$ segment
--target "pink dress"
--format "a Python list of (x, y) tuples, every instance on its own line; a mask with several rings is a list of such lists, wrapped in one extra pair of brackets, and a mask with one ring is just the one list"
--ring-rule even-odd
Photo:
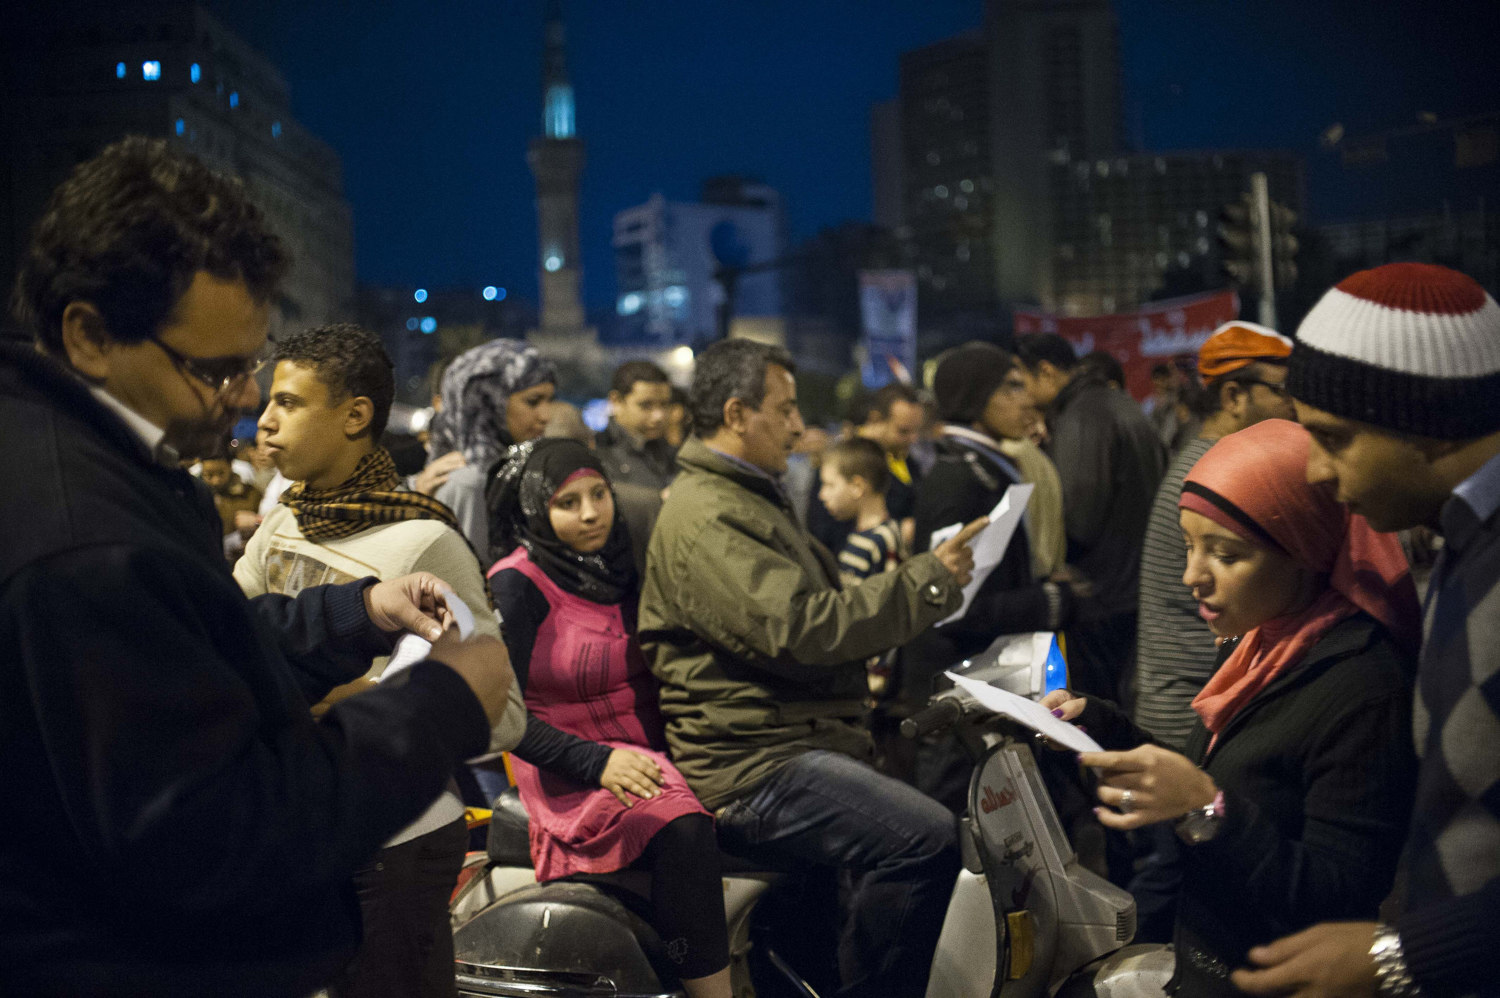
[(608, 789), (588, 786), (514, 758), (514, 772), (521, 798), (529, 815), (531, 856), (539, 882), (579, 873), (604, 873), (622, 869), (638, 858), (651, 838), (666, 824), (686, 814), (708, 814), (667, 756), (655, 682), (647, 669), (636, 640), (626, 631), (620, 607), (598, 604), (560, 589), (519, 547), (493, 567), (491, 575), (508, 568), (519, 570), (538, 587), (551, 608), (535, 637), (524, 700), (529, 713), (562, 731), (615, 748), (628, 748), (655, 759), (665, 780), (660, 795), (647, 801), (631, 796), (633, 807), (625, 808)]

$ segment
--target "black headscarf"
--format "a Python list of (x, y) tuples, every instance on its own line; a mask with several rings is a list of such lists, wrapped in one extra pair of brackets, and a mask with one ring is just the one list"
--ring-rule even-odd
[(604, 605), (622, 603), (635, 592), (638, 580), (628, 530), (616, 504), (614, 522), (605, 544), (597, 553), (581, 554), (559, 540), (550, 522), (550, 500), (571, 476), (581, 470), (591, 470), (609, 485), (603, 466), (587, 446), (567, 438), (542, 438), (514, 446), (487, 490), (491, 517), (492, 554), (507, 555), (517, 544), (525, 546), (534, 562), (563, 590)]

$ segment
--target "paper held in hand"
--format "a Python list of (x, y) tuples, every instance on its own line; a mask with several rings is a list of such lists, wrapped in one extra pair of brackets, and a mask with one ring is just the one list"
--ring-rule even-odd
[(973, 697), (983, 706), (1040, 733), (1055, 743), (1078, 752), (1098, 752), (1104, 750), (1092, 738), (1072, 724), (1058, 718), (1037, 702), (977, 681), (950, 672), (945, 673), (962, 690)]
[[(430, 642), (411, 632), (407, 632), (398, 638), (385, 668), (378, 679), (382, 680), (408, 668), (427, 657), (432, 647)], [(467, 639), (474, 633), (474, 617), (468, 606), (450, 590), (445, 593), (445, 604), (454, 617), (460, 638)]]
[[(1028, 483), (1011, 485), (989, 516), (990, 522), (972, 541), (974, 567), (970, 583), (962, 588), (963, 601), (959, 609), (936, 625), (940, 626), (962, 618), (969, 608), (978, 590), (1002, 559), (1023, 517), (1034, 486)], [(962, 529), (963, 524), (956, 523), (932, 532), (928, 550), (934, 549)]]

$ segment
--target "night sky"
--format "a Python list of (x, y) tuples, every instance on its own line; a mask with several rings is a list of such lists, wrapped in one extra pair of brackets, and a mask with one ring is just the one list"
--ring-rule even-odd
[[(571, 0), (566, 6), (579, 135), (588, 147), (581, 197), (586, 304), (607, 307), (615, 292), (610, 237), (613, 214), (659, 191), (670, 199), (695, 200), (701, 179), (720, 172), (759, 176), (783, 192), (793, 240), (840, 221), (871, 217), (868, 114), (871, 103), (895, 96), (899, 53), (981, 25), (983, 0)], [(497, 286), (536, 299), (535, 195), (524, 147), (540, 129), (541, 0), (463, 0), (433, 4), (410, 0), (261, 0), (253, 5), (216, 0), (209, 9), (274, 61), (289, 82), (294, 115), (343, 157), (346, 195), (354, 208), (358, 277), (367, 283)], [(1368, 197), (1316, 140), (1336, 120), (1353, 136), (1407, 125), (1423, 110), (1443, 118), (1495, 109), (1500, 80), (1493, 35), (1471, 20), (1485, 3), (1425, 0), (1420, 5), (1319, 0), (1118, 0), (1126, 142), (1136, 148), (1276, 147), (1306, 156), (1312, 221), (1340, 220), (1371, 213)]]

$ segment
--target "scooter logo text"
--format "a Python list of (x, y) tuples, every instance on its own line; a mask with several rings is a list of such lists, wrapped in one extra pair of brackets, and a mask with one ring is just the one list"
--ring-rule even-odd
[(982, 811), (987, 814), (1012, 803), (1016, 800), (1016, 795), (1011, 787), (1007, 786), (1003, 792), (998, 793), (987, 783), (984, 787), (984, 794), (980, 802)]

